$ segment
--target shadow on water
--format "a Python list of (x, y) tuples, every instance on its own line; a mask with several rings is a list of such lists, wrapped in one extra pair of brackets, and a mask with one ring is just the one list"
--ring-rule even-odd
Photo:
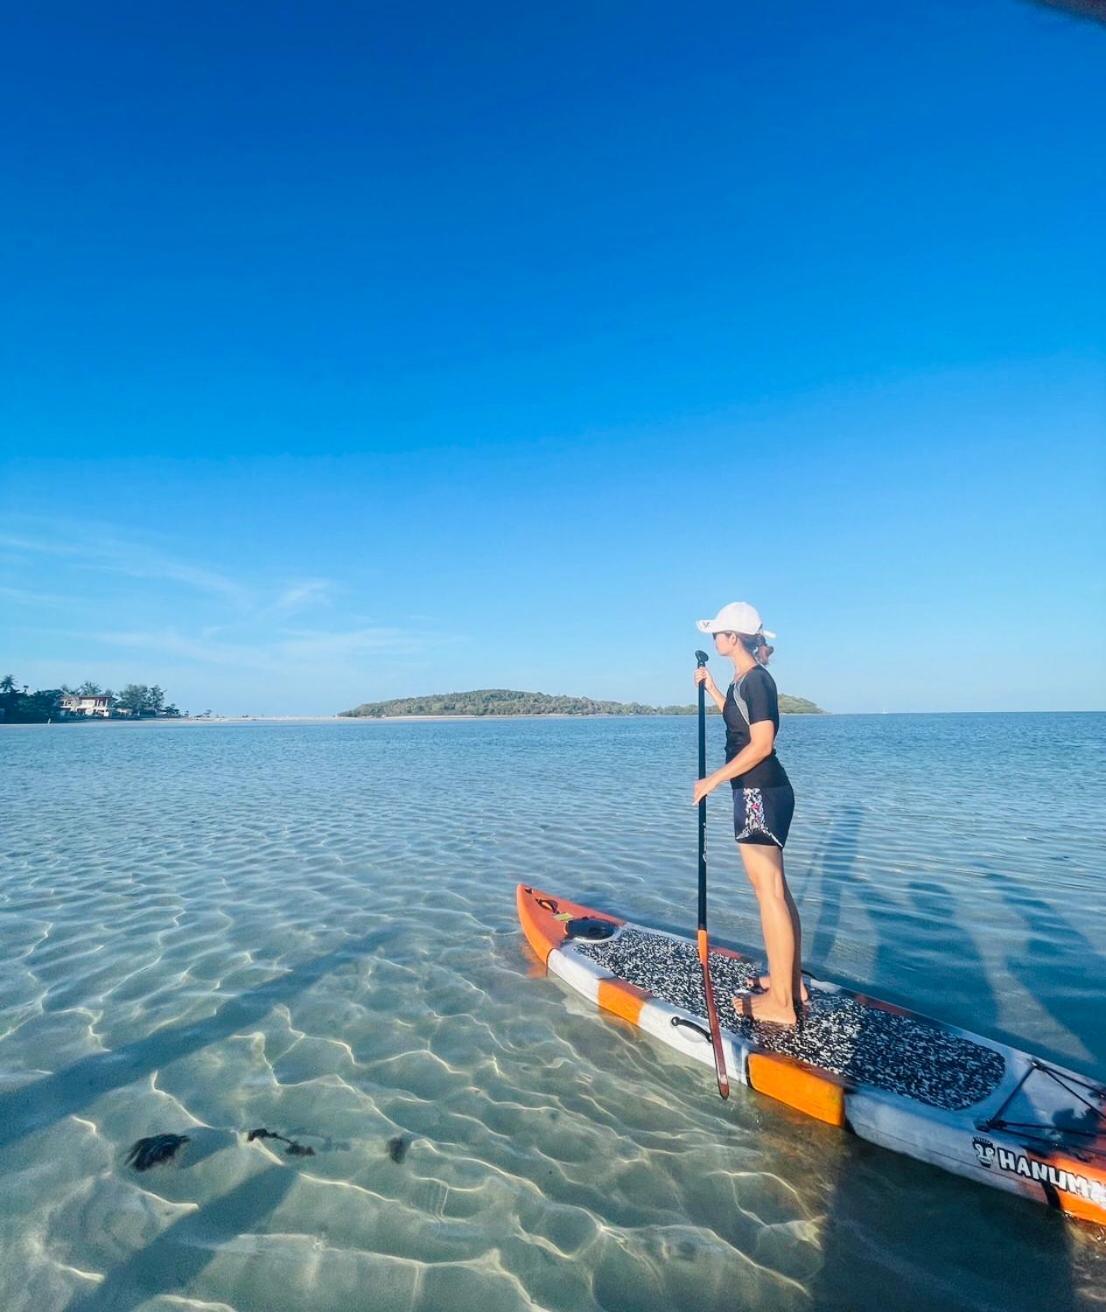
[[(827, 959), (835, 946), (841, 922), (841, 894), (846, 881), (854, 899), (862, 905), (874, 931), (874, 956), (870, 972), (877, 981), (896, 981), (927, 966), (913, 966), (900, 947), (907, 925), (911, 941), (918, 943), (917, 955), (927, 963), (938, 957), (948, 964), (942, 971), (962, 976), (964, 989), (971, 992), (971, 1027), (986, 1033), (997, 1018), (997, 1005), (981, 956), (971, 935), (959, 927), (955, 896), (944, 886), (931, 880), (915, 880), (908, 884), (909, 906), (883, 893), (875, 879), (858, 868), (863, 812), (859, 805), (843, 805), (818, 857), (805, 874), (797, 892), (801, 913), (808, 898), (816, 899), (820, 911), (811, 931), (804, 920), (804, 963), (819, 975), (819, 963)], [(906, 981), (898, 985), (882, 984), (886, 999), (922, 1012)]]
[[(834, 885), (833, 866), (840, 861), (851, 863), (859, 824), (858, 820), (851, 825), (852, 843), (850, 851), (850, 827), (844, 820), (838, 823), (828, 838), (823, 840), (816, 854), (798, 881), (789, 876), (793, 894), (803, 916), (803, 946), (804, 966), (827, 959), (835, 947), (840, 920), (841, 900), (839, 888)], [(809, 893), (814, 893), (818, 903), (817, 920), (811, 921), (807, 906)]]
[[(1068, 1222), (1041, 1207), (958, 1178), (849, 1136), (826, 1145), (823, 1161), (826, 1172), (825, 1215), (821, 1228), (822, 1263), (809, 1288), (813, 1308), (882, 1312), (889, 1306), (909, 1312), (927, 1309), (1012, 1309), (1047, 1307), (1062, 1312), (1079, 1307), (1073, 1287)], [(831, 948), (839, 926), (841, 881), (846, 877), (872, 923), (877, 945), (871, 974), (876, 981), (898, 978), (903, 958), (896, 946), (908, 921), (911, 935), (939, 937), (944, 958), (957, 961), (964, 988), (973, 990), (972, 1008), (982, 1030), (996, 1017), (996, 1005), (981, 957), (970, 936), (956, 926), (954, 900), (945, 888), (931, 881), (916, 880), (907, 887), (916, 920), (857, 869), (862, 827), (862, 808), (844, 806), (816, 865), (817, 881), (805, 880), (801, 893), (819, 897), (821, 914), (812, 936), (809, 957), (813, 963)], [(842, 1134), (827, 1127), (825, 1135)]]
[[(985, 863), (977, 861), (972, 864), (1012, 911), (1022, 919), (1031, 932), (1024, 949), (1007, 954), (1007, 968), (1024, 986), (1042, 1008), (1081, 1043), (1091, 1055), (1098, 1073), (1106, 1068), (1106, 1029), (1098, 1018), (1100, 1011), (1100, 1000), (1082, 1001), (1087, 998), (1087, 971), (1100, 961), (1100, 955), (1094, 944), (1052, 904), (1031, 892), (1009, 875)], [(1055, 1002), (1057, 996), (1066, 997), (1070, 1002), (1061, 1008)], [(1041, 991), (1043, 977), (1049, 982), (1047, 991)]]
[(0, 1097), (0, 1149), (83, 1108), (108, 1091), (120, 1088), (166, 1065), (262, 1020), (274, 1007), (294, 997), (343, 964), (373, 950), (393, 935), (391, 930), (381, 929), (345, 944), (331, 952), (304, 962), (277, 978), (226, 1003), (214, 1016), (188, 1025), (159, 1030), (148, 1037), (110, 1051), (86, 1057), (53, 1074)]
[(931, 880), (913, 880), (908, 885), (908, 892), (915, 914), (910, 936), (917, 942), (924, 957), (950, 963), (951, 968), (942, 966), (943, 987), (952, 994), (959, 993), (970, 998), (970, 1021), (966, 1027), (982, 1034), (991, 1034), (998, 1019), (998, 1005), (983, 959), (971, 934), (960, 927), (957, 900), (947, 887)]
[(257, 1172), (231, 1190), (171, 1224), (157, 1238), (110, 1270), (96, 1289), (87, 1294), (80, 1294), (67, 1305), (67, 1312), (129, 1312), (161, 1294), (186, 1298), (197, 1275), (217, 1256), (222, 1246), (239, 1236), (253, 1231), (261, 1220), (274, 1211), (293, 1185), (297, 1173), (288, 1167), (274, 1166)]

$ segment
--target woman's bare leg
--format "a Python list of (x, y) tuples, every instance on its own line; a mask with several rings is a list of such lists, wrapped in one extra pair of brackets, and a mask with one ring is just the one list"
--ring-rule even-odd
[(758, 899), (769, 967), (769, 991), (763, 994), (734, 998), (735, 1005), (741, 1013), (762, 1021), (791, 1025), (796, 1021), (795, 999), (801, 996), (801, 928), (798, 924), (798, 914), (786, 884), (782, 850), (774, 846), (755, 844), (738, 844), (746, 872)]
[[(795, 939), (795, 948), (796, 970), (799, 976), (799, 995), (804, 1003), (809, 1000), (808, 990), (801, 978), (801, 924), (797, 908), (785, 879), (784, 884), (784, 892), (792, 922)], [(758, 985), (766, 991), (770, 991), (770, 974), (758, 977)]]

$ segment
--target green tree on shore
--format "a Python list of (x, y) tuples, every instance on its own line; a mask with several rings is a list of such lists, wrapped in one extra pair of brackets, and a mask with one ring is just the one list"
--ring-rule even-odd
[(134, 716), (155, 715), (165, 710), (164, 700), (165, 696), (164, 690), (156, 685), (152, 686), (132, 684), (127, 684), (117, 696), (116, 704), (120, 709), (129, 710)]
[(23, 692), (17, 691), (14, 680), (9, 684), (7, 678), (0, 682), (0, 718), (6, 723), (32, 723), (43, 722), (60, 716), (63, 689), (39, 690), (29, 694), (24, 686)]
[(56, 689), (38, 690), (31, 693), (24, 684), (21, 692), (13, 674), (9, 674), (0, 679), (0, 723), (39, 723), (63, 717), (62, 700), (65, 696), (106, 697), (109, 709), (120, 708), (130, 711), (135, 718), (147, 715), (181, 716), (176, 705), (166, 705), (164, 689), (157, 685), (128, 685), (118, 697), (109, 689), (105, 690), (92, 681), (86, 681), (75, 689), (65, 686)]

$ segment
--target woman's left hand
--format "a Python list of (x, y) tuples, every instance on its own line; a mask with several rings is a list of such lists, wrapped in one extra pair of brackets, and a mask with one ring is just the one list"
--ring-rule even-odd
[(693, 789), (693, 805), (697, 805), (706, 797), (711, 793), (716, 785), (709, 776), (707, 778), (696, 780)]

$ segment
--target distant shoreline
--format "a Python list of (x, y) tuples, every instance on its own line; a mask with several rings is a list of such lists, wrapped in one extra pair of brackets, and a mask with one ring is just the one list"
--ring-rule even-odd
[[(360, 717), (325, 715), (175, 717), (140, 719), (68, 719), (51, 722), (0, 722), (0, 729), (34, 729), (82, 724), (193, 726), (260, 723), (325, 724), (405, 723), (496, 720), (613, 720), (669, 718), (694, 719), (684, 714), (660, 715), (633, 715), (602, 713), (587, 715), (567, 713), (528, 714), (448, 715)], [(979, 711), (964, 710), (944, 711), (840, 712), (815, 714), (804, 712), (781, 712), (781, 719), (838, 719), (855, 716), (875, 717), (935, 715), (1104, 715), (1106, 711), (1095, 709), (1058, 710)]]
[[(668, 715), (653, 713), (637, 715), (601, 712), (586, 714), (566, 712), (474, 715), (464, 714), (366, 716), (320, 715), (293, 715), (193, 716), (134, 718), (73, 717), (51, 722), (51, 726), (86, 724), (134, 725), (139, 724), (164, 726), (266, 723), (340, 723), (344, 724), (421, 722), (539, 720), (657, 719), (662, 718), (695, 719), (685, 713), (672, 713)], [(827, 713), (781, 712), (781, 717), (823, 718)], [(46, 722), (4, 724), (0, 719), (0, 727), (19, 728), (43, 727)], [(713, 711), (713, 718), (721, 718)]]

